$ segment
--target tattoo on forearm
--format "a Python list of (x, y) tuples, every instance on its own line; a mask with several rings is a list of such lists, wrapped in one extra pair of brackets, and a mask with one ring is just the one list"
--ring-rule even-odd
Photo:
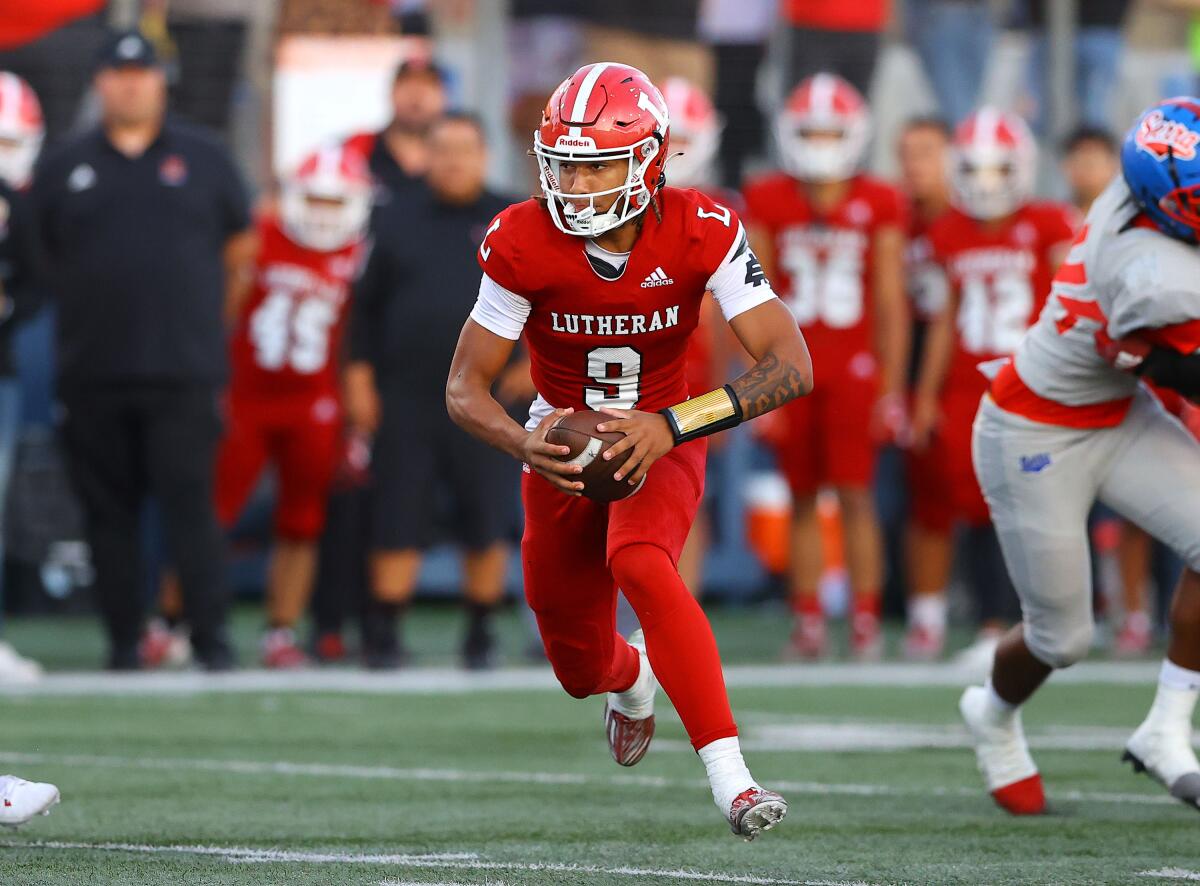
[(729, 384), (740, 401), (744, 419), (749, 419), (770, 411), (804, 394), (806, 387), (803, 375), (794, 365), (782, 361), (773, 353), (766, 353), (750, 370)]

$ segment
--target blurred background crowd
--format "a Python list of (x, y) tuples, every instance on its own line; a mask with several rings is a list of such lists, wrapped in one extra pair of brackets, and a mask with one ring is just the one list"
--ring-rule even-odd
[[(408, 663), (404, 621), (414, 599), (463, 605), (462, 664), (473, 669), (497, 665), (495, 610), (520, 599), (518, 467), (452, 428), (442, 404), (446, 367), (479, 285), (475, 254), (496, 211), (538, 189), (529, 146), (549, 93), (581, 64), (605, 59), (640, 66), (663, 90), (673, 117), (669, 184), (701, 188), (744, 217), (765, 271), (811, 339), (819, 394), (799, 411), (725, 434), (711, 446), (706, 504), (680, 567), (689, 586), (713, 605), (787, 606), (795, 627), (783, 656), (988, 660), (995, 638), (1019, 613), (969, 469), (969, 420), (982, 389), (970, 358), (1003, 355), (1044, 299), (1083, 212), (1117, 172), (1119, 137), (1141, 107), (1164, 95), (1194, 93), (1200, 60), (1200, 0), (193, 0), (46, 0), (18, 6), (0, 22), (0, 583), (4, 613), (100, 614), (113, 670), (196, 662), (215, 671), (235, 665), (225, 628), (234, 599), (264, 600), (262, 663), (279, 669), (356, 659), (381, 670)], [(1097, 604), (1114, 654), (1139, 655), (1153, 642), (1178, 563), (1115, 516), (1098, 510), (1093, 522)], [(743, 357), (716, 319), (704, 325), (688, 369), (699, 392), (736, 374)], [(519, 419), (536, 393), (519, 358), (496, 390)], [(35, 680), (41, 669), (0, 636), (0, 680)], [(1018, 291), (1017, 316), (1005, 316), (1005, 286)], [(845, 650), (825, 624), (847, 619)], [(948, 623), (970, 644), (946, 644)]]

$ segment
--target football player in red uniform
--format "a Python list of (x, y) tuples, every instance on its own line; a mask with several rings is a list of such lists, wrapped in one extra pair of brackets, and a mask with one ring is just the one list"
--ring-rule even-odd
[(1036, 170), (1036, 144), (1022, 119), (1014, 114), (984, 107), (958, 126), (952, 143), (951, 182), (955, 208), (934, 222), (927, 233), (936, 259), (945, 270), (951, 288), (946, 308), (930, 328), (915, 394), (912, 423), (913, 445), (929, 467), (913, 494), (913, 517), (926, 567), (921, 570), (922, 585), (914, 588), (917, 599), (943, 600), (951, 563), (951, 532), (956, 522), (968, 526), (970, 581), (980, 603), (980, 637), (966, 658), (988, 664), (1016, 600), (1001, 560), (989, 513), (975, 477), (971, 452), (971, 424), (989, 381), (977, 368), (980, 363), (1011, 354), (1048, 297), (1052, 275), (1069, 248), (1076, 216), (1069, 205), (1031, 200)]
[[(742, 758), (715, 641), (706, 617), (678, 575), (676, 564), (702, 497), (706, 436), (768, 411), (811, 390), (811, 366), (802, 335), (768, 284), (735, 212), (692, 191), (665, 187), (670, 123), (662, 94), (640, 70), (612, 62), (581, 67), (552, 94), (534, 140), (544, 197), (513, 205), (493, 220), (477, 256), (484, 273), (476, 306), (464, 327), (450, 370), (446, 397), (450, 414), (462, 427), (524, 462), (525, 531), (522, 546), (526, 596), (536, 616), (547, 655), (563, 688), (575, 698), (606, 693), (605, 727), (615, 761), (628, 766), (641, 760), (651, 739), (656, 682), (662, 682), (707, 770), (716, 804), (736, 834), (749, 840), (784, 817), (787, 802), (754, 781)], [(546, 442), (547, 431), (559, 417), (579, 408), (602, 410), (612, 417), (599, 428), (627, 435), (606, 453), (632, 453), (615, 475), (640, 489), (628, 498), (606, 505), (584, 497), (579, 465), (559, 460), (569, 450)], [(756, 365), (732, 383), (688, 399), (685, 356), (705, 292), (709, 290)], [(538, 396), (524, 429), (511, 419), (490, 391), (520, 336), (525, 336)], [(638, 614), (643, 631), (626, 641), (614, 629), (618, 586)]]
[[(714, 186), (712, 178), (722, 127), (720, 118), (708, 95), (694, 83), (682, 77), (671, 77), (663, 82), (662, 90), (671, 123), (672, 156), (670, 166), (670, 180), (674, 187), (696, 189), (710, 199), (740, 212), (740, 194)], [(701, 307), (698, 327), (687, 343), (688, 392), (698, 395), (718, 386), (728, 362), (728, 326), (718, 321), (716, 306), (711, 298), (705, 298)], [(705, 508), (701, 506), (679, 559), (678, 568), (685, 585), (697, 596), (702, 592), (703, 568), (711, 534), (710, 520)]]
[(371, 203), (371, 178), (364, 162), (355, 152), (331, 146), (312, 154), (283, 184), (278, 217), (266, 214), (257, 221), (260, 248), (240, 306), (231, 343), (231, 379), (227, 398), (226, 433), (217, 457), (217, 514), (224, 525), (232, 526), (268, 462), (275, 466), (278, 478), (275, 538), (268, 574), (267, 601), (269, 629), (263, 640), (263, 660), (268, 666), (289, 667), (305, 663), (292, 631), (307, 605), (314, 577), (317, 538), (323, 527), (327, 494), (342, 448), (342, 426), (336, 362), (351, 288)]
[[(938, 118), (920, 117), (907, 122), (896, 144), (902, 181), (909, 203), (908, 241), (905, 252), (905, 276), (913, 322), (913, 340), (909, 380), (914, 383), (929, 326), (945, 307), (948, 287), (944, 271), (936, 260), (929, 237), (930, 226), (952, 206), (948, 176), (949, 151), (952, 134), (948, 124)], [(951, 551), (940, 532), (931, 536), (908, 517), (907, 508), (903, 518), (905, 523), (908, 575), (908, 626), (904, 647), (905, 657), (916, 660), (931, 660), (940, 656), (944, 645), (946, 618), (945, 596), (941, 591)], [(937, 469), (928, 446), (920, 451), (906, 450), (907, 489), (911, 492), (930, 483), (926, 478)], [(939, 593), (919, 593), (932, 585)]]
[(803, 658), (824, 656), (828, 645), (818, 589), (823, 564), (816, 497), (819, 487), (834, 487), (840, 503), (848, 573), (854, 594), (851, 645), (856, 658), (876, 658), (882, 650), (879, 611), (882, 565), (880, 532), (871, 491), (877, 447), (898, 432), (903, 424), (910, 324), (903, 286), (904, 199), (896, 188), (857, 171), (866, 147), (870, 128), (869, 109), (852, 85), (831, 74), (818, 74), (797, 85), (780, 117), (777, 133), (786, 170), (752, 182), (744, 189), (753, 242), (808, 341), (822, 380), (816, 394), (783, 409), (774, 439), (780, 466), (792, 490), (794, 502), (792, 593), (797, 622), (789, 651)]

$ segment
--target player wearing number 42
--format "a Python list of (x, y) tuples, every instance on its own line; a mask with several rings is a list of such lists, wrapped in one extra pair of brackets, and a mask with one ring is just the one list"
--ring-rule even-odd
[(278, 216), (268, 213), (257, 221), (258, 254), (241, 279), (236, 325), (231, 344), (232, 373), (226, 404), (226, 433), (218, 451), (216, 500), (219, 519), (226, 528), (234, 523), (268, 462), (276, 467), (279, 489), (275, 520), (276, 541), (267, 592), (269, 631), (263, 640), (263, 659), (268, 666), (293, 666), (304, 661), (292, 631), (306, 607), (315, 568), (315, 542), (323, 527), (327, 494), (342, 450), (342, 426), (338, 392), (337, 357), (371, 202), (371, 177), (365, 164), (355, 152), (331, 145), (308, 157), (284, 180)]
[[(691, 190), (670, 188), (669, 119), (663, 95), (640, 70), (603, 61), (582, 67), (552, 93), (534, 140), (544, 197), (509, 207), (493, 221), (477, 255), (483, 272), (477, 304), (464, 326), (448, 379), (447, 402), (451, 416), (468, 431), (524, 462), (525, 529), (522, 550), (526, 594), (556, 676), (572, 697), (607, 694), (604, 721), (611, 752), (618, 763), (631, 766), (643, 757), (654, 731), (654, 694), (660, 681), (706, 767), (716, 805), (735, 833), (749, 840), (784, 817), (787, 802), (754, 781), (741, 755), (715, 640), (704, 614), (680, 579), (676, 564), (701, 500), (707, 435), (762, 414), (810, 391), (813, 377), (807, 349), (792, 316), (772, 292), (735, 213)], [(728, 385), (688, 399), (685, 352), (708, 290), (756, 365)], [(581, 458), (564, 460), (571, 448), (547, 443), (546, 433), (562, 416), (585, 407), (605, 413), (595, 431), (626, 435), (599, 453), (599, 459), (625, 455), (612, 477), (640, 490), (608, 505), (587, 497)], [(512, 421), (489, 391), (520, 337), (524, 336), (538, 393), (525, 428)], [(615, 594), (619, 585), (639, 617), (643, 629), (627, 641), (615, 631)], [(666, 803), (642, 817), (647, 833), (674, 824)]]

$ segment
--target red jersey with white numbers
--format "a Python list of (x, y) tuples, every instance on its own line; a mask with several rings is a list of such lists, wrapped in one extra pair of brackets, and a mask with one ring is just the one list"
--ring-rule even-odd
[[(489, 329), (513, 338), (523, 333), (530, 353), (532, 377), (540, 396), (531, 411), (531, 425), (552, 408), (616, 408), (655, 411), (688, 398), (686, 353), (706, 290), (711, 289), (728, 316), (774, 297), (734, 211), (694, 191), (666, 188), (660, 193), (661, 221), (651, 209), (642, 214), (643, 227), (617, 280), (598, 275), (586, 252), (584, 239), (559, 232), (541, 201), (529, 200), (509, 207), (494, 219), (477, 255), (484, 276), (480, 301), (471, 317)], [(528, 315), (515, 326), (504, 328), (488, 319), (487, 304), (496, 298), (496, 286)]]
[(1029, 202), (1001, 222), (988, 224), (969, 217), (956, 209), (951, 209), (932, 224), (927, 234), (934, 256), (944, 269), (957, 298), (955, 351), (944, 387), (969, 389), (982, 394), (989, 382), (977, 369), (979, 363), (1012, 354), (1046, 302), (1054, 273), (1054, 252), (1066, 249), (1074, 233), (1076, 214), (1070, 206), (1049, 202)]
[(900, 192), (891, 185), (862, 174), (852, 179), (845, 197), (832, 211), (822, 214), (813, 209), (801, 183), (785, 173), (776, 173), (751, 183), (744, 192), (748, 218), (771, 235), (775, 246), (776, 284), (781, 298), (787, 303), (804, 333), (816, 366), (824, 362), (841, 363), (855, 355), (873, 350), (871, 276), (874, 234), (883, 227), (906, 225), (906, 203)]
[(349, 303), (350, 285), (358, 266), (361, 247), (358, 243), (333, 252), (320, 252), (299, 245), (285, 235), (276, 218), (264, 215), (257, 223), (260, 247), (255, 266), (253, 287), (241, 309), (231, 343), (231, 394), (255, 396), (326, 395), (337, 390), (337, 359)]

